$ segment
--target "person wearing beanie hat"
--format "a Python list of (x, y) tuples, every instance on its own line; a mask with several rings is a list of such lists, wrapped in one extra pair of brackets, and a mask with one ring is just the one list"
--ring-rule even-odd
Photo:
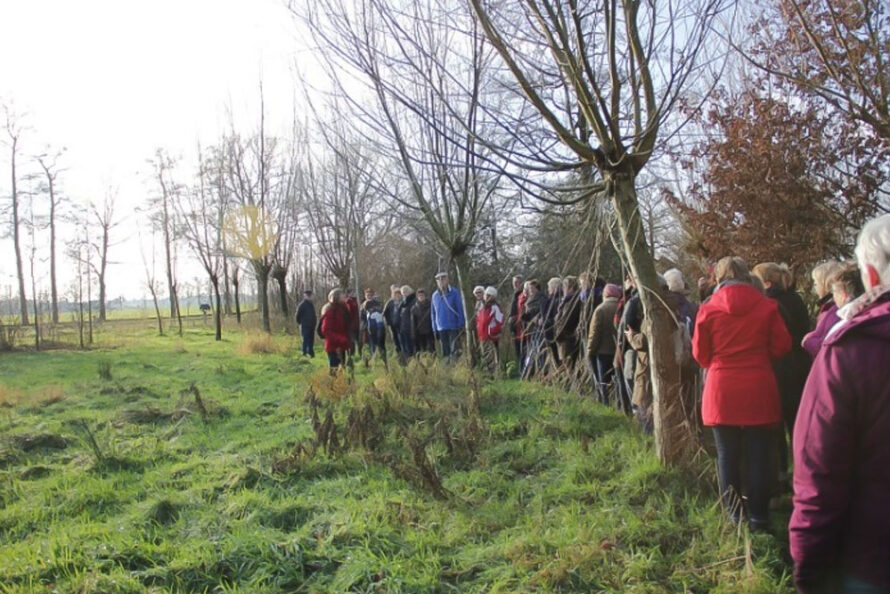
[(483, 290), (484, 298), (482, 305), (476, 316), (476, 334), (481, 348), (483, 365), (484, 363), (493, 374), (499, 369), (499, 340), (505, 320), (503, 313), (496, 301), (497, 291), (494, 287), (490, 286)]

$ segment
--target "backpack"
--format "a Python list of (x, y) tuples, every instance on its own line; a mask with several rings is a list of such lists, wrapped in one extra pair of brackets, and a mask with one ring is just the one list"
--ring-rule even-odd
[(378, 337), (382, 336), (385, 332), (385, 322), (383, 314), (378, 311), (372, 311), (367, 318), (367, 325), (368, 331), (371, 336)]

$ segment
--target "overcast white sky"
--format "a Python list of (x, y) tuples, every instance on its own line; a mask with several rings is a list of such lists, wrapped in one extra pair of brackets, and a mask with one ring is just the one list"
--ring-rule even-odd
[[(22, 151), (29, 156), (41, 151), (44, 146), (66, 147), (61, 191), (79, 202), (102, 197), (109, 186), (118, 187), (120, 210), (130, 218), (119, 234), (124, 241), (111, 256), (120, 263), (109, 272), (108, 298), (141, 296), (145, 293), (141, 259), (135, 238), (138, 221), (133, 212), (152, 189), (147, 181), (146, 162), (159, 146), (189, 159), (197, 141), (212, 143), (228, 125), (229, 105), (239, 129), (252, 127), (257, 117), (258, 83), (262, 75), (268, 119), (285, 133), (293, 112), (296, 69), (305, 72), (312, 60), (283, 0), (0, 0), (0, 100), (12, 103), (30, 128), (24, 136)], [(10, 240), (0, 241), (0, 285), (14, 284), (15, 267)], [(0, 141), (0, 199), (8, 195), (9, 179), (8, 147)], [(194, 277), (194, 269), (183, 272), (184, 281)], [(4, 217), (0, 225), (5, 234), (9, 224)], [(37, 279), (48, 287), (48, 273)], [(59, 281), (67, 285), (67, 275)]]

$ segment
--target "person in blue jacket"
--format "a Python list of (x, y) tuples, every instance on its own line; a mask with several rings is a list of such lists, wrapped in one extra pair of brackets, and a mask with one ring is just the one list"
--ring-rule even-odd
[(300, 325), (302, 338), (302, 354), (305, 356), (314, 357), (314, 338), (317, 321), (317, 316), (314, 302), (313, 301), (313, 293), (310, 289), (304, 292), (304, 298), (297, 309), (296, 316), (296, 322)]
[(457, 347), (456, 343), (459, 333), (465, 326), (465, 316), (463, 300), (458, 289), (450, 286), (447, 272), (441, 272), (436, 275), (437, 289), (433, 294), (431, 302), (431, 314), (433, 330), (442, 345), (442, 357), (451, 358), (455, 353)]

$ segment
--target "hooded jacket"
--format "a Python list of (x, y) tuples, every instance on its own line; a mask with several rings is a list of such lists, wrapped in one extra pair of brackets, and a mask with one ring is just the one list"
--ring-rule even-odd
[(495, 301), (485, 302), (476, 317), (476, 330), (477, 336), (480, 342), (495, 342), (499, 340), (504, 323), (504, 316), (496, 302)]
[(349, 350), (351, 343), (349, 331), (349, 323), (350, 313), (346, 305), (341, 303), (332, 303), (328, 302), (322, 309), (320, 324), (320, 333), (324, 339), (324, 348), (325, 352), (330, 353)]
[(791, 346), (791, 338), (781, 316), (776, 302), (763, 296), (755, 287), (743, 283), (731, 282), (722, 285), (699, 310), (692, 342), (693, 357), (700, 365), (708, 370), (702, 400), (703, 425), (759, 426), (776, 424), (782, 420), (778, 388), (772, 365), (774, 361), (786, 354)]
[(865, 294), (864, 298), (873, 302), (829, 333), (817, 355), (805, 387), (794, 430), (794, 507), (789, 526), (790, 551), (795, 562), (794, 581), (801, 592), (824, 592), (830, 576), (842, 572), (869, 583), (890, 589), (890, 437), (890, 288), (885, 287), (882, 292)]

